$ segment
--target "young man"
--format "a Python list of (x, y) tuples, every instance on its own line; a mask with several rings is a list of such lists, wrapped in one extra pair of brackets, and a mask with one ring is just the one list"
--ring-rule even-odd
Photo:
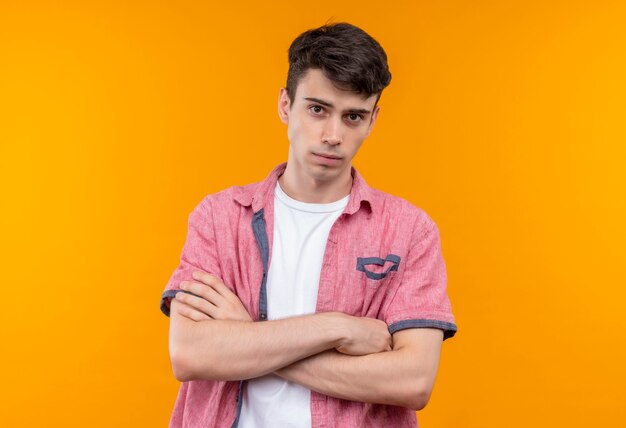
[(162, 295), (161, 310), (170, 317), (170, 353), (174, 374), (182, 383), (170, 423), (170, 427), (417, 427), (415, 412), (427, 404), (436, 376), (442, 340), (453, 336), (457, 330), (446, 291), (446, 275), (437, 226), (423, 211), (404, 200), (369, 187), (352, 165), (352, 160), (377, 121), (379, 96), (391, 80), (385, 52), (375, 40), (358, 28), (344, 22), (307, 31), (294, 40), (289, 50), (289, 71), (286, 88), (280, 90), (277, 113), (287, 126), (290, 145), (287, 163), (278, 165), (263, 182), (232, 188), (205, 197), (189, 216), (189, 230), (179, 264)]

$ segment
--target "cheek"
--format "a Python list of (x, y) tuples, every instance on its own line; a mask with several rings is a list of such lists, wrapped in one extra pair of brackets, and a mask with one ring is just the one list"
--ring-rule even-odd
[(349, 145), (352, 151), (356, 151), (360, 148), (363, 143), (365, 139), (362, 134), (357, 134), (359, 135), (354, 135), (352, 139), (351, 140), (351, 144)]
[(296, 121), (290, 121), (288, 128), (288, 139), (293, 145), (300, 146), (311, 140), (315, 137), (316, 133), (315, 124), (309, 123), (305, 121)]
[(295, 121), (290, 121), (288, 127), (288, 138), (291, 144), (297, 147), (301, 132), (299, 124)]
[(292, 124), (288, 125), (287, 136), (290, 143), (294, 141), (293, 140), (295, 135), (294, 127), (293, 127), (290, 125)]

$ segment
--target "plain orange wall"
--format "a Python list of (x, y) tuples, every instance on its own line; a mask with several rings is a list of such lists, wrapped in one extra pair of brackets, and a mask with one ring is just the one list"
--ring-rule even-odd
[(421, 427), (608, 427), (623, 424), (626, 349), (624, 340), (626, 209), (626, 8), (622, 1), (505, 1), (307, 2), (71, 1), (45, 2), (4, 0), (0, 5), (0, 254), (3, 290), (0, 419), (2, 426), (129, 427), (167, 426), (179, 385), (172, 375), (167, 350), (168, 319), (158, 311), (159, 296), (178, 261), (190, 211), (209, 192), (262, 179), (274, 165), (286, 159), (288, 140), (276, 112), (277, 94), (286, 77), (288, 44), (301, 32), (330, 20), (358, 24), (381, 42), (387, 52), (394, 80), (382, 97), (379, 121), (354, 162), (369, 184), (406, 198), (427, 211), (439, 225), (449, 277), (449, 295), (459, 328), (458, 336), (444, 343), (437, 382), (429, 405), (418, 414)]

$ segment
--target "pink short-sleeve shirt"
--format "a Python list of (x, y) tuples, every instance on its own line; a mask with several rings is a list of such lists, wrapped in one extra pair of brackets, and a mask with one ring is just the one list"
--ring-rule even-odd
[[(402, 199), (369, 187), (357, 171), (352, 167), (353, 183), (347, 207), (330, 230), (321, 270), (316, 312), (339, 311), (355, 316), (378, 318), (386, 322), (391, 333), (408, 328), (430, 327), (443, 330), (445, 340), (455, 335), (457, 329), (446, 289), (447, 281), (445, 264), (442, 255), (438, 228), (425, 212)], [(267, 319), (266, 283), (272, 251), (274, 189), (278, 179), (287, 166), (280, 164), (261, 182), (241, 187), (233, 187), (205, 197), (189, 216), (187, 239), (183, 248), (179, 265), (173, 273), (162, 295), (160, 308), (168, 317), (170, 300), (179, 291), (180, 281), (191, 280), (193, 270), (200, 270), (217, 276), (237, 294), (253, 319), (263, 321)], [(170, 422), (170, 427), (237, 427), (245, 381), (199, 381), (182, 382)], [(415, 412), (402, 407), (347, 401), (311, 391), (311, 427), (418, 427)]]

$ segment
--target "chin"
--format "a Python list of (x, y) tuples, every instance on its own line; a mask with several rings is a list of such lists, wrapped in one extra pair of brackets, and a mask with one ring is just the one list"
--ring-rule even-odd
[(332, 179), (337, 176), (337, 171), (332, 168), (322, 165), (314, 165), (308, 169), (308, 175), (316, 180), (321, 181), (327, 181)]

